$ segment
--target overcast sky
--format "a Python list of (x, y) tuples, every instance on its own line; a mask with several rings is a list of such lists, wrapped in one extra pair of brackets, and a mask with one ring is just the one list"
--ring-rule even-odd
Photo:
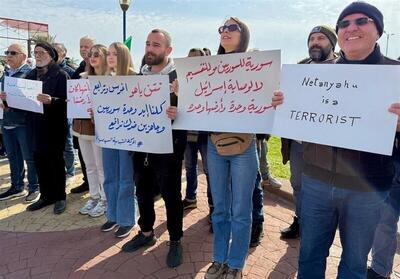
[[(347, 0), (233, 0), (228, 1), (222, 0), (217, 1), (205, 0), (133, 0), (127, 14), (127, 34), (133, 36), (133, 46), (132, 53), (137, 66), (144, 53), (144, 47), (146, 36), (151, 29), (158, 27), (168, 30), (172, 35), (174, 51), (172, 57), (182, 57), (187, 55), (189, 49), (195, 47), (209, 47), (214, 55), (218, 47), (219, 36), (216, 30), (228, 16), (237, 16), (248, 24), (251, 32), (250, 47), (264, 50), (273, 49), (282, 49), (282, 63), (294, 63), (307, 56), (307, 47), (306, 42), (309, 31), (316, 25), (323, 24), (334, 26), (338, 16), (345, 6), (353, 1)], [(57, 41), (65, 43), (68, 49), (68, 55), (80, 59), (79, 52), (79, 38), (85, 35), (96, 37), (98, 43), (109, 45), (112, 41), (122, 41), (122, 12), (117, 0), (0, 0), (0, 17), (4, 17), (41, 22), (49, 24), (50, 35), (55, 35)], [(388, 56), (395, 58), (400, 57), (400, 0), (370, 0), (369, 3), (374, 4), (383, 12), (385, 19), (385, 30), (396, 35), (390, 36)], [(384, 53), (386, 49), (386, 35), (384, 34), (379, 42)], [(0, 39), (0, 52), (11, 42)], [(4, 36), (4, 30), (0, 30), (0, 34)]]

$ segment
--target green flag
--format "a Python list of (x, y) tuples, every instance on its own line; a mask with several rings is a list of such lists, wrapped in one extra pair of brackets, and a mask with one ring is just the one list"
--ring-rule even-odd
[(132, 38), (132, 36), (129, 36), (124, 42), (124, 44), (129, 48), (127, 49), (131, 50)]

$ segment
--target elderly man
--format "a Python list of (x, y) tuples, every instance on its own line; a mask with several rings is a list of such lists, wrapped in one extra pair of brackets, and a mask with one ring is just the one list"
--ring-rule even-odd
[[(85, 36), (80, 39), (80, 54), (83, 59), (79, 66), (71, 77), (73, 79), (78, 79), (80, 78), (80, 74), (84, 72), (87, 64), (90, 58), (86, 55), (89, 53), (91, 47), (95, 44), (95, 40), (89, 36)], [(78, 141), (76, 137), (74, 137), (74, 145), (78, 150), (78, 154), (81, 166), (83, 177), (83, 183), (75, 188), (71, 189), (71, 193), (81, 193), (89, 190), (89, 187), (87, 177), (85, 164), (80, 151)]]
[[(0, 195), (0, 200), (5, 200), (16, 197), (26, 196), (25, 200), (28, 202), (35, 202), (39, 197), (39, 193), (38, 189), (39, 185), (33, 156), (33, 152), (28, 143), (27, 128), (27, 111), (16, 109), (8, 107), (6, 100), (7, 96), (5, 92), (1, 92), (0, 98), (4, 101), (5, 106), (3, 120), (3, 126), (2, 130), (4, 143), (6, 148), (10, 166), (11, 176), (11, 186), (9, 190)], [(19, 44), (11, 44), (5, 52), (7, 63), (9, 67), (1, 81), (4, 89), (4, 76), (19, 78), (25, 78), (28, 73), (31, 69), (26, 63), (27, 55), (27, 51), (25, 47)], [(28, 185), (28, 196), (24, 186), (24, 178), (25, 174), (24, 159), (27, 165)]]
[[(289, 160), (291, 173), (290, 180), (293, 191), (294, 200), (296, 205), (295, 215), (293, 219), (293, 223), (287, 228), (283, 229), (280, 236), (284, 239), (291, 239), (299, 237), (300, 229), (299, 219), (301, 210), (301, 201), (300, 197), (301, 185), (301, 178), (304, 166), (303, 155), (303, 150), (302, 143), (294, 140), (282, 139), (282, 150), (283, 163), (286, 164)], [(312, 64), (319, 63), (336, 58), (337, 56), (334, 51), (337, 41), (336, 31), (326, 25), (320, 25), (313, 28), (310, 33), (307, 41), (309, 56), (298, 63), (301, 64)]]
[[(389, 193), (394, 175), (394, 161), (392, 156), (388, 156), (324, 145), (309, 143), (304, 143), (303, 157), (305, 162), (302, 183), (301, 236), (298, 279), (311, 278), (325, 278), (326, 260), (338, 227), (343, 249), (339, 266), (337, 278), (344, 279), (365, 279), (367, 275), (367, 257), (373, 243), (375, 231), (381, 216), (381, 209), (384, 205)], [(337, 23), (338, 43), (341, 49), (340, 57), (330, 63), (339, 64), (400, 65), (398, 61), (383, 56), (377, 43), (384, 30), (383, 15), (376, 7), (360, 1), (349, 4), (340, 14)], [(273, 98), (272, 105), (276, 106), (283, 102), (283, 92), (276, 92)], [(400, 116), (400, 102), (390, 105), (389, 111)], [(400, 122), (398, 122), (396, 131), (400, 131)], [(400, 151), (395, 149), (394, 154)]]

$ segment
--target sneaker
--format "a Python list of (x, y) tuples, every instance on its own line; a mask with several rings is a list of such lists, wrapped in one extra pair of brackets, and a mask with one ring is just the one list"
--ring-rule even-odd
[(26, 210), (29, 211), (34, 211), (39, 210), (51, 204), (51, 203), (45, 201), (41, 199), (38, 200), (38, 201), (29, 205)]
[(293, 219), (293, 223), (287, 228), (283, 229), (281, 232), (281, 238), (286, 239), (295, 239), (299, 237), (300, 233), (300, 227), (299, 222), (297, 217), (295, 216)]
[(166, 262), (168, 267), (173, 268), (174, 268), (182, 264), (183, 260), (182, 258), (183, 250), (182, 246), (180, 241), (168, 241), (170, 242), (166, 245), (169, 245), (169, 251), (167, 255), (167, 258)]
[(192, 209), (197, 208), (197, 202), (196, 198), (195, 200), (184, 199), (182, 202), (183, 206), (183, 210)]
[(140, 230), (136, 236), (135, 236), (129, 241), (122, 246), (122, 250), (126, 252), (133, 252), (143, 247), (148, 247), (153, 246), (156, 242), (157, 240), (153, 231), (149, 236), (145, 236)]
[(216, 262), (213, 262), (209, 268), (207, 270), (205, 275), (205, 279), (217, 279), (222, 278), (222, 277), (226, 272), (228, 268), (225, 264), (220, 263)]
[(226, 273), (224, 278), (225, 279), (239, 279), (243, 277), (242, 274), (242, 270), (240, 269), (235, 269), (229, 268)]
[(89, 199), (85, 204), (79, 211), (80, 214), (85, 215), (89, 214), (96, 206), (99, 201), (99, 200), (94, 199), (90, 198)]
[(250, 243), (250, 247), (254, 247), (258, 246), (261, 242), (261, 241), (264, 236), (263, 227), (263, 223), (260, 223), (256, 224), (252, 224), (251, 237)]
[(78, 193), (82, 193), (88, 191), (89, 191), (89, 186), (87, 182), (83, 182), (82, 184), (76, 187), (71, 189), (71, 193), (77, 194)]
[(28, 195), (26, 196), (25, 201), (28, 203), (36, 202), (40, 197), (40, 193), (37, 189), (36, 191), (29, 191)]
[(101, 228), (100, 228), (102, 232), (108, 232), (112, 230), (116, 227), (117, 227), (117, 226), (116, 222), (108, 221), (102, 225)]
[(66, 200), (59, 200), (55, 202), (53, 211), (54, 213), (54, 214), (58, 215), (63, 213), (66, 209)]
[(12, 187), (5, 192), (1, 194), (0, 195), (0, 201), (4, 200), (8, 200), (13, 198), (22, 197), (26, 196), (28, 193), (25, 189), (17, 190), (16, 189)]
[(267, 187), (269, 186), (274, 189), (280, 189), (282, 187), (282, 183), (277, 179), (273, 177), (270, 175), (268, 175), (268, 177), (262, 181), (262, 187)]
[(388, 279), (391, 277), (386, 277), (382, 276), (374, 271), (370, 266), (367, 271), (367, 279)]
[(115, 233), (115, 237), (120, 238), (122, 238), (128, 236), (131, 231), (133, 228), (133, 226), (119, 226), (119, 227)]
[(88, 212), (89, 216), (94, 218), (99, 217), (105, 214), (107, 206), (105, 200), (99, 200), (94, 208)]

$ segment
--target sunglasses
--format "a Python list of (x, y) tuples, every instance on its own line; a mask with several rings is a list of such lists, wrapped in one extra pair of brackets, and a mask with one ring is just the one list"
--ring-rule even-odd
[(22, 54), (20, 52), (12, 51), (6, 51), (3, 53), (7, 56), (8, 55), (14, 56), (18, 54)]
[(223, 33), (226, 29), (227, 30), (230, 32), (238, 31), (241, 32), (241, 29), (239, 25), (235, 24), (230, 24), (232, 25), (224, 25), (218, 28), (218, 30), (219, 34)]
[(373, 22), (373, 19), (366, 17), (361, 17), (363, 18), (358, 18), (353, 21), (347, 20), (342, 20), (337, 23), (338, 30), (339, 29), (343, 29), (348, 27), (349, 25), (350, 27), (351, 22), (353, 22), (358, 26), (363, 26), (369, 23), (369, 22)]
[(97, 58), (100, 57), (100, 53), (98, 52), (89, 52), (87, 56), (89, 57), (87, 58), (95, 57), (93, 58)]

